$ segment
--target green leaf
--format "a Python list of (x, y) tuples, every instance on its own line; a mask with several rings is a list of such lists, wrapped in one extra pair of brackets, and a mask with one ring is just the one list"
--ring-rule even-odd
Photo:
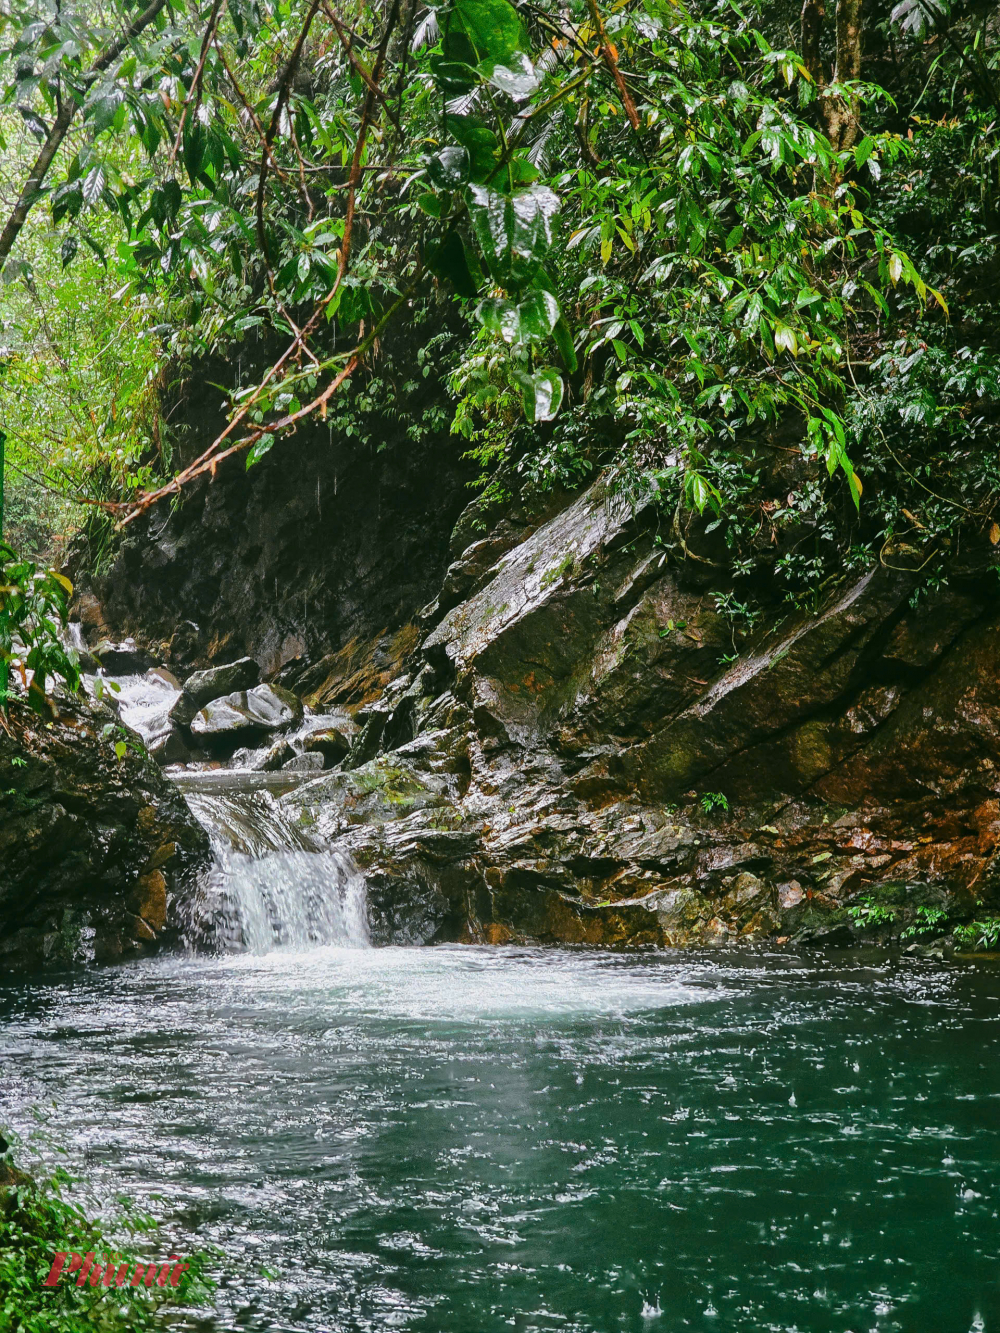
[(684, 481), (684, 492), (686, 501), (689, 507), (694, 509), (701, 515), (708, 506), (716, 515), (721, 514), (721, 496), (718, 490), (699, 472), (692, 470), (686, 473)]
[(450, 282), (461, 297), (474, 298), (483, 284), (483, 275), (477, 260), (468, 250), (459, 234), (452, 229), (443, 239), (429, 242), (425, 251), (426, 261), (431, 270), (439, 279)]
[(478, 316), (487, 328), (503, 337), (508, 344), (519, 346), (529, 346), (534, 342), (545, 341), (552, 332), (560, 316), (558, 301), (552, 293), (544, 290), (536, 289), (530, 293), (526, 299), (519, 304), (502, 298), (493, 298), (483, 302), (477, 311)]
[(87, 116), (92, 119), (92, 129), (95, 137), (105, 131), (114, 123), (117, 112), (124, 99), (124, 92), (119, 88), (113, 87), (92, 103), (88, 111)]
[(493, 174), (500, 157), (500, 147), (498, 137), (486, 124), (476, 117), (445, 114), (445, 129), (467, 152), (469, 157), (468, 178), (478, 184), (485, 184)]
[(517, 266), (517, 260), (540, 262), (552, 242), (552, 219), (559, 207), (558, 197), (547, 186), (536, 184), (507, 196), (474, 184), (469, 187), (468, 195), (470, 211), (478, 240), (491, 267), (502, 280), (518, 274), (525, 279), (524, 265)]
[(553, 336), (567, 371), (571, 373), (575, 372), (578, 366), (578, 361), (574, 345), (573, 335), (565, 316), (560, 315), (553, 329)]
[(275, 442), (275, 436), (271, 434), (264, 434), (252, 447), (247, 455), (246, 466), (247, 471), (259, 461), (263, 456), (269, 452)]
[(462, 144), (446, 146), (427, 161), (427, 174), (432, 184), (442, 190), (456, 190), (468, 182), (470, 169), (470, 155), (468, 149)]
[(476, 63), (489, 61), (511, 67), (517, 53), (529, 51), (530, 47), (526, 26), (509, 0), (455, 0), (454, 6), (445, 23), (444, 49), (447, 57), (452, 58), (448, 43), (455, 42), (456, 50), (463, 49), (458, 39), (460, 33), (476, 53)]
[(875, 146), (875, 139), (871, 136), (866, 136), (854, 150), (854, 154), (856, 166), (860, 169), (871, 156)]
[(554, 367), (546, 367), (532, 374), (521, 372), (515, 372), (515, 377), (520, 385), (525, 415), (529, 423), (535, 424), (553, 419), (558, 412), (562, 402), (564, 390), (562, 377)]
[(440, 219), (445, 210), (446, 202), (441, 196), (430, 190), (417, 197), (417, 205), (424, 213), (433, 218)]
[(63, 240), (60, 249), (60, 256), (62, 264), (62, 268), (65, 270), (75, 257), (79, 247), (79, 241), (77, 237), (73, 235), (67, 235)]
[(103, 166), (97, 165), (90, 170), (83, 181), (82, 192), (83, 201), (92, 207), (99, 201), (105, 187), (106, 178)]
[(53, 193), (51, 199), (51, 210), (53, 222), (57, 224), (66, 216), (77, 217), (83, 203), (82, 182), (79, 180), (66, 182), (59, 186)]
[(542, 81), (542, 76), (536, 72), (530, 59), (522, 52), (516, 52), (510, 65), (502, 64), (494, 64), (487, 75), (488, 82), (493, 86), (516, 102), (524, 101), (532, 94)]

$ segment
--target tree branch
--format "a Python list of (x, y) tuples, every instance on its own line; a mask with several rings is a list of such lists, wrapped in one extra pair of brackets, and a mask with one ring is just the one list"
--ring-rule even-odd
[[(78, 100), (68, 95), (62, 104), (0, 237), (0, 273), (3, 268), (33, 206), (37, 201), (44, 179), (67, 133), (80, 105)], [(168, 0), (153, 0), (149, 5), (118, 38), (107, 46), (95, 59), (84, 79), (85, 86), (92, 84), (100, 74), (113, 64), (135, 37), (153, 22), (165, 6)]]

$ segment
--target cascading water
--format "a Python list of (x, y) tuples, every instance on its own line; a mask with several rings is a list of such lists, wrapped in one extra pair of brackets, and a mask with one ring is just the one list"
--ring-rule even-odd
[(232, 779), (232, 784), (212, 792), (198, 789), (197, 775), (178, 781), (194, 814), (209, 832), (216, 862), (202, 885), (189, 927), (190, 940), (222, 950), (245, 949), (259, 954), (278, 948), (305, 949), (325, 945), (369, 947), (370, 939), (364, 878), (347, 855), (318, 848), (288, 821), (267, 788), (240, 790), (240, 775), (233, 773), (209, 775)]
[[(266, 953), (277, 948), (301, 950), (323, 946), (370, 947), (365, 879), (347, 855), (321, 848), (285, 817), (274, 796), (312, 774), (262, 774), (219, 768), (205, 772), (178, 770), (171, 772), (193, 812), (209, 833), (215, 860), (189, 907), (184, 936), (193, 948)], [(149, 747), (170, 731), (169, 712), (180, 692), (156, 673), (118, 677), (88, 677), (88, 687), (114, 705), (123, 723), (137, 731)], [(324, 719), (312, 717), (303, 721), (301, 736), (324, 725)]]

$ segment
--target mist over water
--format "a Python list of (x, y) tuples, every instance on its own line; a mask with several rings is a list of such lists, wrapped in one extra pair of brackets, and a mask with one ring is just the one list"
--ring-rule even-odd
[[(176, 1247), (219, 1244), (226, 1253), (216, 1328), (238, 1330), (574, 1330), (908, 1330), (941, 1333), (1000, 1328), (1000, 1068), (997, 1045), (1000, 978), (994, 966), (654, 955), (450, 947), (429, 949), (287, 948), (215, 958), (169, 958), (1, 991), (7, 1120), (26, 1132), (33, 1107), (44, 1108), (45, 1132), (101, 1198), (123, 1190), (151, 1202)], [(31, 1148), (55, 1162), (43, 1136)]]

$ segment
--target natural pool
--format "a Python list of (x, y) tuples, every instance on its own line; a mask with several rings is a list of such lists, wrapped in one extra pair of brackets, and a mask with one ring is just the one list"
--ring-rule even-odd
[(27, 1137), (38, 1107), (44, 1126), (28, 1146), (53, 1163), (58, 1142), (89, 1190), (105, 1201), (121, 1190), (151, 1205), (178, 1246), (218, 1245), (225, 1252), (216, 1318), (200, 1327), (251, 1330), (585, 1331), (766, 1330), (945, 1333), (1000, 1329), (1000, 967), (988, 960), (955, 965), (906, 959), (654, 954), (628, 957), (586, 952), (448, 947), (423, 949), (333, 948), (209, 959), (167, 958), (84, 975), (0, 988), (1, 1118)]

